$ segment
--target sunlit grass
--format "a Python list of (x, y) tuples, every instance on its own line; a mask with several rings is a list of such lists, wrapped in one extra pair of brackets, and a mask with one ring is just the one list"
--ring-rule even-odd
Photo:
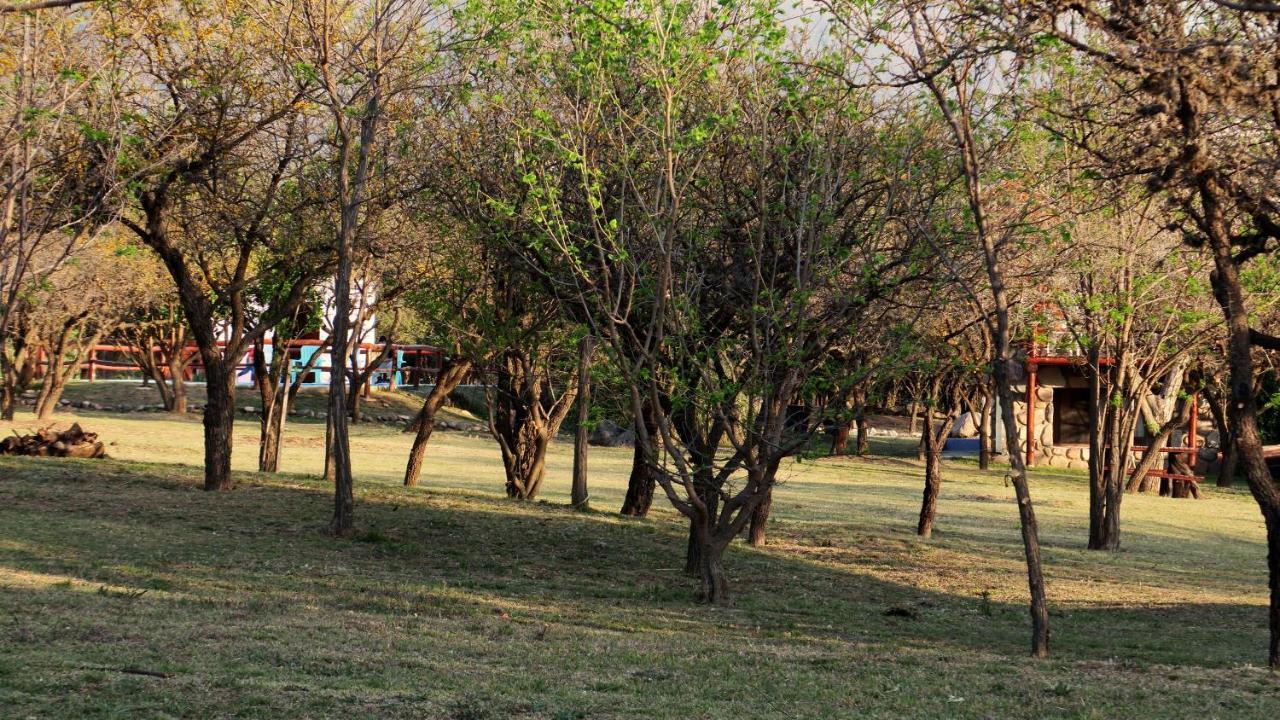
[[(631, 450), (592, 449), (590, 514), (568, 511), (569, 446), (554, 446), (541, 502), (519, 504), (502, 498), (502, 471), (495, 446), (487, 437), (443, 432), (433, 437), (421, 488), (399, 487), (410, 437), (387, 425), (361, 425), (352, 434), (357, 483), (357, 539), (336, 541), (322, 534), (332, 502), (320, 472), (324, 424), (314, 420), (289, 424), (280, 476), (254, 474), (257, 427), (248, 418), (235, 428), (237, 491), (211, 495), (198, 490), (202, 452), (199, 418), (85, 413), (78, 418), (110, 444), (108, 461), (0, 460), (0, 715), (7, 717), (411, 717), (415, 718), (808, 717), (1171, 717), (1272, 718), (1280, 711), (1280, 681), (1256, 665), (1264, 659), (1266, 588), (1262, 520), (1247, 494), (1210, 489), (1201, 501), (1128, 496), (1124, 502), (1123, 551), (1106, 555), (1085, 550), (1086, 496), (1080, 473), (1037, 471), (1033, 477), (1053, 608), (1053, 660), (1029, 661), (1023, 568), (1012, 494), (1000, 472), (981, 473), (965, 462), (948, 466), (935, 539), (922, 542), (911, 533), (922, 483), (916, 463), (896, 457), (819, 459), (789, 466), (776, 498), (768, 548), (735, 547), (726, 559), (737, 604), (728, 610), (695, 605), (693, 582), (682, 573), (683, 523), (661, 500), (646, 521), (618, 518)], [(164, 678), (120, 672), (128, 668), (164, 673)], [(15, 428), (36, 425), (21, 414)]]

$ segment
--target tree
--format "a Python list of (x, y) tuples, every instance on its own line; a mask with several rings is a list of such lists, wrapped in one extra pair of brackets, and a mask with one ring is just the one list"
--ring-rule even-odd
[(160, 272), (151, 258), (142, 255), (133, 247), (116, 239), (113, 243), (105, 240), (76, 248), (31, 298), (31, 322), (45, 359), (45, 369), (35, 408), (36, 416), (42, 420), (51, 418), (68, 381), (79, 374), (81, 365), (101, 339), (128, 321), (131, 316), (152, 303)]
[[(1131, 474), (1135, 482), (1145, 479), (1146, 471), (1160, 454), (1171, 433), (1188, 420), (1173, 411), (1172, 401), (1183, 393), (1184, 375), (1194, 350), (1206, 342), (1213, 325), (1206, 312), (1201, 261), (1194, 251), (1179, 251), (1178, 242), (1150, 220), (1149, 207), (1113, 208), (1075, 220), (1064, 285), (1052, 294), (1055, 312), (1043, 321), (1044, 332), (1066, 336), (1067, 344), (1083, 354), (1090, 385), (1089, 420), (1090, 518), (1089, 549), (1117, 550), (1120, 544), (1120, 505)], [(1145, 456), (1135, 463), (1131, 453), (1136, 429), (1145, 418), (1148, 442)], [(1158, 383), (1164, 401), (1155, 397)]]
[[(306, 133), (298, 104), (309, 90), (310, 79), (294, 72), (294, 68), (269, 61), (271, 47), (279, 47), (268, 23), (245, 23), (241, 4), (232, 1), (213, 3), (159, 0), (132, 4), (120, 13), (119, 26), (110, 38), (113, 53), (135, 72), (122, 82), (128, 110), (125, 130), (134, 140), (125, 159), (131, 202), (121, 221), (162, 260), (173, 281), (206, 377), (207, 400), (204, 410), (205, 490), (230, 490), (236, 368), (256, 337), (297, 309), (328, 261), (316, 248), (277, 242), (275, 219), (280, 211), (281, 190), (302, 168)], [(265, 307), (251, 307), (248, 300), (259, 273), (282, 273), (286, 267), (292, 280), (284, 294)]]
[(12, 420), (16, 395), (34, 367), (26, 318), (31, 293), (41, 287), (72, 253), (97, 237), (115, 214), (117, 182), (115, 176), (119, 135), (116, 115), (120, 107), (107, 97), (115, 64), (97, 41), (81, 42), (80, 37), (96, 37), (107, 21), (106, 13), (88, 10), (71, 15), (57, 11), (45, 12), (33, 6), (21, 14), (0, 14), (0, 44), (14, 50), (0, 75), (0, 106), (5, 114), (0, 125), (0, 289), (0, 418)]
[[(1013, 185), (989, 186), (988, 179), (1020, 136), (1003, 130), (1019, 123), (1015, 91), (1019, 84), (1017, 69), (1006, 55), (1005, 35), (991, 29), (1000, 19), (984, 16), (980, 4), (906, 2), (888, 7), (864, 8), (859, 3), (825, 2), (839, 28), (846, 30), (855, 53), (872, 47), (862, 75), (851, 80), (886, 87), (918, 88), (932, 103), (945, 126), (947, 147), (955, 163), (968, 213), (961, 227), (981, 257), (989, 300), (981, 303), (976, 292), (970, 294), (983, 310), (992, 343), (991, 372), (1001, 410), (1011, 467), (1009, 478), (1017, 497), (1028, 580), (1032, 625), (1031, 654), (1041, 658), (1049, 653), (1048, 605), (1043, 575), (1038, 526), (1030, 494), (1013, 405), (1014, 395), (1009, 366), (1014, 362), (1009, 261), (1019, 242), (1036, 226), (1026, 217), (1037, 205), (1026, 201), (1026, 192)], [(947, 270), (962, 284), (965, 275), (955, 257), (927, 233)], [(1020, 196), (1004, 205), (1013, 212), (999, 213), (1002, 192), (1010, 189)], [(880, 64), (875, 48), (889, 53), (893, 63)]]
[(361, 248), (369, 241), (366, 230), (419, 187), (411, 121), (422, 113), (423, 91), (436, 76), (439, 48), (452, 29), (446, 7), (430, 0), (390, 0), (329, 2), (325, 0), (299, 0), (285, 3), (296, 10), (298, 35), (290, 46), (288, 62), (316, 81), (314, 101), (327, 117), (322, 157), (327, 167), (333, 231), (332, 250), (336, 259), (332, 287), (334, 302), (328, 418), (328, 468), (332, 468), (335, 484), (334, 511), (329, 529), (333, 535), (347, 535), (353, 530), (353, 482), (348, 432), (349, 399), (346, 366), (359, 327), (353, 327), (352, 300), (353, 272)]
[(793, 415), (792, 406), (849, 381), (837, 366), (824, 361), (843, 329), (859, 322), (869, 305), (920, 276), (904, 234), (885, 231), (885, 188), (896, 172), (870, 141), (876, 107), (870, 94), (847, 102), (822, 75), (786, 58), (779, 45), (784, 35), (765, 6), (731, 3), (639, 3), (605, 19), (590, 9), (548, 4), (525, 20), (543, 37), (565, 39), (541, 44), (512, 75), (525, 84), (502, 100), (518, 124), (519, 164), (535, 201), (509, 207), (537, 225), (524, 251), (573, 317), (580, 318), (608, 345), (632, 391), (631, 410), (637, 419), (652, 411), (656, 434), (637, 421), (637, 443), (665, 496), (690, 522), (689, 560), (700, 579), (700, 596), (709, 603), (728, 603), (730, 596), (722, 559), (725, 549), (768, 502), (781, 461), (808, 445), (817, 418)]
[[(148, 307), (136, 309), (130, 323), (116, 329), (114, 337), (128, 348), (127, 352), (143, 373), (145, 379), (149, 379), (154, 383), (166, 411), (177, 414), (186, 414), (188, 407), (187, 383), (191, 365), (199, 355), (188, 348), (189, 324), (183, 314), (176, 294), (170, 287), (159, 291), (160, 295)], [(158, 278), (161, 283), (169, 285), (167, 278)]]
[(1280, 135), (1280, 120), (1274, 112), (1280, 93), (1273, 81), (1273, 58), (1280, 42), (1273, 14), (1250, 3), (1163, 2), (1155, 5), (1114, 2), (1042, 2), (1021, 7), (1030, 33), (1043, 33), (1061, 48), (1098, 70), (1097, 93), (1074, 107), (1069, 119), (1089, 129), (1088, 135), (1062, 133), (1087, 150), (1107, 177), (1129, 178), (1170, 203), (1169, 221), (1191, 245), (1203, 247), (1212, 259), (1211, 288), (1224, 317), (1230, 390), (1227, 417), (1244, 474), (1267, 526), (1271, 626), (1268, 659), (1272, 667), (1280, 667), (1280, 487), (1266, 466), (1258, 422), (1255, 349), (1280, 347), (1280, 339), (1252, 325), (1253, 316), (1243, 276), (1257, 259), (1273, 254), (1280, 240), (1280, 216), (1272, 196), (1280, 166), (1275, 148)]

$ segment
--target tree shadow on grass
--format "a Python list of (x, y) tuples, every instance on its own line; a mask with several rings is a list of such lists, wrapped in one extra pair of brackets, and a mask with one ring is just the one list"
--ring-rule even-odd
[[(11, 570), (102, 585), (111, 592), (148, 591), (152, 602), (176, 602), (199, 614), (202, 607), (239, 604), (248, 623), (255, 610), (303, 606), (389, 618), (417, 613), (502, 619), (518, 626), (560, 626), (619, 633), (687, 632), (722, 638), (787, 638), (791, 641), (937, 649), (1021, 657), (1029, 640), (1026, 607), (959, 592), (941, 592), (879, 579), (852, 567), (780, 550), (759, 551), (735, 544), (726, 559), (736, 602), (730, 609), (695, 604), (695, 582), (683, 574), (684, 525), (670, 520), (628, 520), (606, 513), (579, 513), (554, 505), (505, 501), (470, 494), (370, 487), (357, 496), (358, 535), (338, 540), (320, 533), (331, 507), (327, 487), (313, 478), (284, 475), (265, 483), (260, 475), (242, 474), (236, 492), (209, 494), (198, 491), (198, 468), (4, 458), (0, 460), (0, 559)], [(1054, 656), (1060, 659), (1217, 667), (1259, 662), (1265, 640), (1265, 607), (1252, 604), (1126, 605), (1060, 604), (1052, 619)]]

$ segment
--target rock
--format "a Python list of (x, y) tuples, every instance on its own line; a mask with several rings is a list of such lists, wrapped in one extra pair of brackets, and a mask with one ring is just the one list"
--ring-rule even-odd
[(623, 429), (610, 420), (604, 419), (598, 423), (588, 438), (588, 443), (593, 446), (612, 447), (617, 447), (634, 444), (634, 432), (632, 428)]
[(950, 437), (964, 439), (978, 437), (978, 426), (974, 414), (970, 412), (965, 412), (960, 415), (952, 429)]
[(607, 446), (611, 439), (620, 432), (620, 428), (609, 419), (603, 419), (597, 424), (588, 437), (588, 444), (595, 446)]
[(246, 413), (256, 413), (257, 409), (252, 406), (245, 406), (241, 408), (241, 412)]

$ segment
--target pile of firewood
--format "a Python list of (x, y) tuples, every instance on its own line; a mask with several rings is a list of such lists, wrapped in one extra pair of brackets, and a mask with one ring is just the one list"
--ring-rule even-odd
[(92, 458), (104, 458), (106, 454), (103, 443), (99, 441), (96, 433), (85, 432), (77, 422), (65, 430), (59, 431), (50, 426), (42, 428), (29, 435), (20, 435), (15, 431), (14, 435), (0, 439), (0, 455), (46, 456), (57, 457)]

